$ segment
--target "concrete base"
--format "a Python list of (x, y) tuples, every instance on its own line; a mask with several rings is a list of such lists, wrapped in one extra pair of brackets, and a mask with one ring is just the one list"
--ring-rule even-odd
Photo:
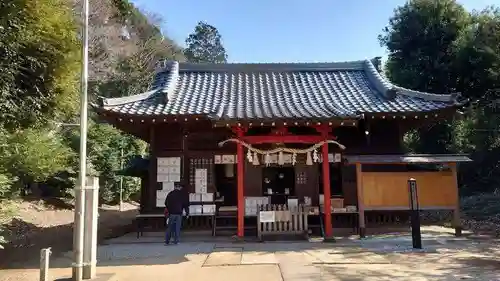
[(366, 236), (366, 228), (362, 227), (360, 228), (359, 229), (359, 234), (360, 238), (365, 238)]
[(83, 269), (82, 267), (74, 266), (72, 268), (72, 275), (71, 280), (76, 281), (84, 280), (83, 279)]
[(233, 243), (244, 243), (245, 241), (245, 237), (236, 236), (232, 236), (231, 239)]
[(96, 269), (96, 265), (84, 265), (83, 268), (83, 278), (84, 280), (95, 279), (97, 275)]
[(335, 243), (336, 241), (337, 240), (333, 237), (325, 237), (323, 240), (324, 243)]

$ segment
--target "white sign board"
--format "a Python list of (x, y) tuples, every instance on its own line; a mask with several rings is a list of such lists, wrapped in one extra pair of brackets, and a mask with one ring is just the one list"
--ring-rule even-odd
[(275, 222), (275, 212), (273, 211), (261, 211), (259, 216), (260, 220), (261, 223), (270, 222)]
[(341, 162), (342, 161), (341, 156), (341, 154), (337, 153), (336, 153), (334, 157), (334, 161), (337, 163)]
[(207, 169), (196, 169), (195, 172), (195, 189), (196, 193), (207, 193)]

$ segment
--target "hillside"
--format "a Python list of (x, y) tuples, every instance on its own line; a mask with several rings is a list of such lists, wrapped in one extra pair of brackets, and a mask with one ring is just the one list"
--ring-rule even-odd
[[(22, 200), (11, 200), (0, 205), (0, 222), (5, 238), (10, 243), (4, 244), (5, 248), (0, 256), (0, 268), (14, 268), (37, 265), (40, 248), (51, 247), (54, 255), (72, 250), (73, 216), (73, 201), (64, 199), (54, 199), (42, 200), (34, 198), (26, 198)], [(132, 223), (137, 211), (137, 204), (125, 203), (123, 212), (117, 211), (117, 206), (103, 205), (99, 210), (99, 223), (98, 236), (99, 242), (107, 238), (121, 235), (131, 230)]]
[[(182, 49), (172, 40), (163, 34), (159, 27), (162, 23), (161, 18), (154, 14), (137, 9), (127, 0), (90, 0), (89, 29), (89, 56), (90, 60), (89, 71), (89, 78), (96, 85), (104, 86), (105, 92), (102, 92), (103, 87), (97, 87), (90, 90), (97, 91), (102, 95), (109, 96), (129, 95), (147, 84), (156, 63), (158, 59), (167, 58), (184, 61)], [(129, 80), (130, 84), (137, 83), (141, 85), (129, 85), (129, 89), (119, 91), (120, 87), (114, 88), (115, 92), (111, 91), (116, 81)], [(74, 8), (76, 17), (81, 16), (81, 0), (75, 0)]]
[[(161, 21), (157, 16), (140, 11), (126, 0), (90, 0), (89, 29), (89, 68), (90, 74), (89, 95), (91, 99), (97, 96), (118, 96), (135, 94), (145, 89), (152, 77), (156, 61), (163, 58), (183, 60), (182, 49), (172, 40), (162, 34), (159, 28)], [(69, 153), (62, 166), (55, 167), (57, 171), (45, 171), (43, 176), (25, 176), (31, 181), (35, 178), (40, 182), (16, 182), (19, 178), (9, 175), (0, 179), (0, 237), (6, 241), (2, 257), (19, 255), (21, 257), (27, 252), (50, 246), (66, 250), (71, 249), (71, 235), (73, 218), (72, 189), (76, 181), (74, 171), (78, 171), (78, 153), (79, 133), (77, 127), (44, 128), (45, 124), (34, 124), (34, 130), (39, 130), (41, 135), (52, 129), (51, 138), (57, 139), (58, 149), (64, 149)], [(144, 153), (147, 145), (132, 137), (124, 135), (112, 127), (98, 122), (90, 115), (88, 142), (89, 171), (99, 176), (101, 185), (100, 196), (101, 202), (113, 205), (117, 202), (119, 178), (115, 173), (120, 167), (120, 160), (126, 161), (135, 155)], [(31, 172), (33, 168), (53, 161), (55, 151), (42, 151), (47, 145), (37, 143), (37, 137), (30, 137), (31, 142), (18, 144), (23, 137), (10, 137), (16, 133), (2, 131), (2, 136), (15, 145), (26, 149), (27, 155), (35, 155), (29, 151), (33, 149), (40, 153), (28, 163), (19, 158), (9, 159), (4, 156), (1, 161), (12, 168), (14, 162), (19, 167), (27, 165), (25, 170)], [(135, 205), (130, 205), (127, 212), (116, 212), (116, 208), (103, 205), (100, 223), (104, 223), (102, 238), (114, 231), (114, 227), (130, 227), (135, 211)], [(137, 179), (125, 177), (123, 181), (124, 199), (128, 200), (138, 189)], [(81, 0), (75, 0), (71, 3), (75, 22), (81, 22)], [(67, 120), (56, 119), (52, 122), (78, 123), (79, 112), (75, 110)], [(17, 49), (20, 58), (30, 56)], [(41, 7), (43, 2), (37, 1), (33, 7)], [(42, 22), (45, 18), (34, 15), (35, 19)], [(62, 239), (54, 233), (62, 230)], [(53, 8), (52, 3), (42, 7), (49, 9)], [(56, 196), (69, 198), (57, 199), (48, 199)], [(42, 200), (34, 194), (46, 196)], [(39, 186), (43, 186), (43, 191), (36, 190)], [(126, 152), (120, 156), (121, 148)], [(9, 11), (3, 6), (2, 12)], [(50, 40), (42, 36), (41, 40)], [(12, 84), (13, 89), (19, 85)], [(74, 74), (79, 74), (79, 68)]]

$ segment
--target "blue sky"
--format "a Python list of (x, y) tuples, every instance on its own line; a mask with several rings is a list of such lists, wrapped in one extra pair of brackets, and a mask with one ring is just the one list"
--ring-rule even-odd
[[(223, 43), (227, 51), (230, 62), (319, 62), (356, 60), (385, 55), (385, 50), (379, 44), (377, 37), (393, 13), (394, 8), (405, 3), (406, 0), (210, 0), (131, 0), (140, 8), (160, 15), (164, 21), (164, 32), (179, 44), (184, 46), (184, 40), (193, 30), (198, 21), (205, 21), (218, 28), (223, 37)], [(460, 0), (467, 9), (482, 9), (488, 5), (500, 5), (500, 0)]]

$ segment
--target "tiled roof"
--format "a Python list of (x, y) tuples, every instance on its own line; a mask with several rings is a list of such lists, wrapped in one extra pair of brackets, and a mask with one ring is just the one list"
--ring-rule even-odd
[(138, 95), (120, 98), (102, 99), (98, 106), (103, 110), (125, 114), (146, 116), (151, 115), (206, 115), (215, 119), (292, 119), (341, 118), (356, 117), (362, 114), (387, 113), (428, 112), (442, 109), (458, 105), (457, 95), (440, 95), (414, 91), (395, 86), (385, 79), (375, 68), (370, 60), (335, 63), (321, 63), (261, 64), (195, 64), (171, 62), (165, 62), (157, 73), (150, 91)]

